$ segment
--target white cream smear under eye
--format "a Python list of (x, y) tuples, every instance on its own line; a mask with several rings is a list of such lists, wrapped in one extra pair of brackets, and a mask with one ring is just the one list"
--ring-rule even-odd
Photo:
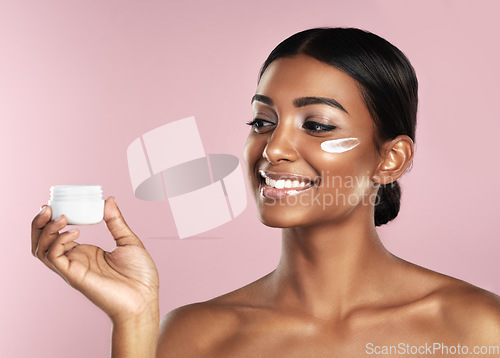
[(356, 138), (343, 138), (341, 139), (337, 139), (325, 141), (321, 143), (321, 147), (325, 152), (332, 153), (342, 153), (350, 150), (354, 148), (360, 144), (359, 140)]

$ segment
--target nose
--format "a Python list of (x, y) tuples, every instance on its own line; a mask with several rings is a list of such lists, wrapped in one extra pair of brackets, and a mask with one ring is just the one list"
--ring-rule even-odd
[(281, 125), (281, 122), (273, 131), (265, 147), (262, 155), (268, 162), (274, 165), (278, 165), (279, 163), (288, 161), (292, 162), (298, 159), (298, 154), (295, 148), (296, 148), (297, 143), (293, 143), (296, 139), (292, 132), (292, 128), (287, 128)]

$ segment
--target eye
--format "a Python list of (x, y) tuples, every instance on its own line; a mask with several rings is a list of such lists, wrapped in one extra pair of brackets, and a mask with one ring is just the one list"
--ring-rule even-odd
[(328, 132), (332, 131), (338, 127), (331, 125), (329, 125), (312, 121), (308, 121), (303, 124), (302, 128), (310, 132), (317, 133)]
[(252, 129), (257, 133), (265, 133), (271, 129), (271, 127), (275, 125), (274, 123), (269, 121), (258, 118), (255, 118), (255, 119), (246, 123), (248, 125), (252, 126)]

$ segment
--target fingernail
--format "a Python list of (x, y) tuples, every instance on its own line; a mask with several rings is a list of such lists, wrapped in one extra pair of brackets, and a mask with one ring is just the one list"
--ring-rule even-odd
[(61, 219), (63, 215), (61, 215), (55, 219), (54, 220), (55, 222), (60, 220)]
[(70, 234), (73, 234), (77, 232), (77, 230), (76, 229), (72, 229), (68, 231)]
[(38, 214), (39, 215), (43, 215), (46, 211), (46, 206), (42, 206)]

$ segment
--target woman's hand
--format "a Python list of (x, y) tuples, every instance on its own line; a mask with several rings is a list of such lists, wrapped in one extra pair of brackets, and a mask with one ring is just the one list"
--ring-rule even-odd
[(51, 209), (47, 205), (34, 219), (32, 223), (32, 253), (51, 269), (57, 273), (73, 287), (80, 291), (107, 314), (115, 324), (132, 320), (141, 315), (157, 312), (158, 308), (158, 275), (154, 263), (139, 239), (130, 229), (125, 222), (115, 202), (114, 197), (110, 197), (105, 201), (104, 214), (104, 219), (109, 230), (116, 243), (116, 248), (109, 253), (96, 246), (80, 244), (74, 241), (79, 237), (79, 231), (75, 229), (59, 233), (67, 224), (67, 219), (63, 216), (51, 221)]

